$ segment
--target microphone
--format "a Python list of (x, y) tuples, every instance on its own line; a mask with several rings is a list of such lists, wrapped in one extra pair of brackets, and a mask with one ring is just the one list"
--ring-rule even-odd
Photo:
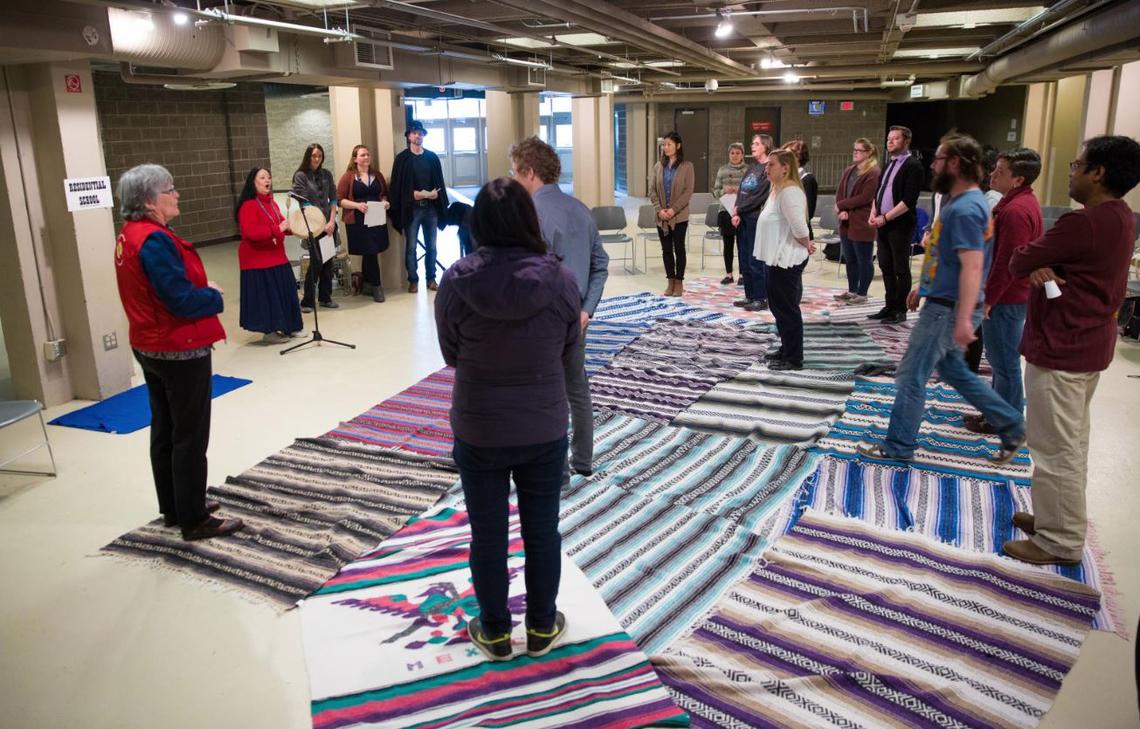
[(294, 192), (290, 192), (289, 197), (298, 201), (307, 203), (311, 202), (307, 198), (300, 195)]

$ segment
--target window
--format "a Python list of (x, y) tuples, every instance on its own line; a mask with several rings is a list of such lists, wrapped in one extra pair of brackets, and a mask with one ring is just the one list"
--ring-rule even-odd
[(555, 147), (559, 149), (569, 149), (573, 147), (572, 130), (572, 124), (557, 124), (555, 127)]
[(446, 124), (433, 125), (435, 124), (424, 124), (428, 132), (424, 137), (423, 147), (441, 156), (448, 154)]
[(477, 129), (473, 126), (454, 126), (452, 130), (453, 140), (453, 151), (456, 153), (474, 153), (478, 151), (477, 142)]

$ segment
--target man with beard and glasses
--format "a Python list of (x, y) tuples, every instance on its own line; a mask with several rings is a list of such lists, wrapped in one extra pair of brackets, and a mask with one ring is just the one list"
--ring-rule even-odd
[(989, 460), (997, 465), (1010, 462), (1025, 442), (1025, 418), (968, 368), (963, 355), (981, 319), (981, 284), (989, 262), (988, 245), (993, 236), (988, 204), (980, 189), (982, 149), (970, 136), (951, 133), (942, 139), (933, 162), (934, 189), (946, 196), (924, 257), (920, 286), (907, 295), (907, 308), (917, 310), (920, 298), (927, 298), (896, 376), (897, 391), (886, 439), (883, 443), (860, 447), (858, 452), (866, 457), (895, 460), (912, 460), (926, 402), (926, 383), (936, 367), (942, 379), (960, 392), (994, 427), (1001, 440), (1001, 448)]

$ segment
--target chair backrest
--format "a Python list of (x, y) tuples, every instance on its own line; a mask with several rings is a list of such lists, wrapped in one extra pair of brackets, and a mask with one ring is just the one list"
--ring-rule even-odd
[(833, 231), (837, 231), (839, 227), (839, 222), (834, 209), (834, 202), (831, 201), (826, 204), (821, 200), (817, 205), (817, 211), (819, 214), (819, 223), (821, 228)]
[(815, 210), (817, 215), (822, 219), (824, 209), (833, 209), (835, 204), (835, 194), (826, 194), (824, 195), (818, 195), (817, 197)]
[(689, 207), (690, 213), (703, 210), (707, 210), (708, 206), (717, 201), (715, 197), (710, 193), (694, 193), (690, 196)]
[(656, 227), (656, 212), (653, 205), (643, 205), (639, 207), (637, 227), (647, 229)]
[(1051, 217), (1043, 217), (1043, 230), (1047, 231), (1050, 230), (1057, 221), (1057, 218)]
[(591, 213), (595, 223), (600, 231), (615, 231), (624, 230), (627, 224), (626, 216), (624, 209), (618, 206), (599, 206), (591, 209)]
[(712, 228), (718, 226), (719, 215), (722, 209), (720, 202), (714, 202), (707, 206), (704, 222), (704, 226)]

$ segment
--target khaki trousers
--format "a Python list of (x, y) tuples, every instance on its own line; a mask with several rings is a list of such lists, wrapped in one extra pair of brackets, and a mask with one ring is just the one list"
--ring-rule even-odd
[(1090, 404), (1101, 373), (1078, 373), (1042, 368), (1027, 362), (1026, 377), (1027, 408), (1026, 433), (1034, 467), (1031, 485), (1035, 534), (1031, 541), (1047, 552), (1061, 559), (1081, 559), (1087, 529), (1086, 504), (1087, 463), (1091, 420)]

